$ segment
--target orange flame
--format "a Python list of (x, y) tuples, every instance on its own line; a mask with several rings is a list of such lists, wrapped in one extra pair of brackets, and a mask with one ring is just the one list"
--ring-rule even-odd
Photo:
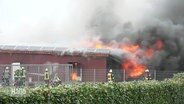
[(142, 64), (140, 64), (135, 60), (131, 59), (133, 60), (130, 59), (125, 61), (124, 62), (122, 65), (125, 71), (126, 70), (128, 73), (129, 77), (131, 77), (135, 78), (140, 76), (144, 73), (146, 66)]
[(106, 45), (102, 43), (96, 43), (95, 46), (95, 48), (101, 49), (102, 48), (110, 49), (111, 47), (108, 45)]
[(145, 53), (146, 57), (150, 59), (151, 58), (152, 58), (154, 54), (154, 50), (151, 48), (150, 48), (146, 50)]
[(97, 49), (102, 48), (102, 45), (100, 44), (96, 44), (95, 48), (99, 48)]
[(157, 40), (155, 43), (156, 49), (157, 49), (159, 50), (163, 48), (163, 44), (164, 45), (162, 40)]
[[(141, 45), (139, 44), (124, 44), (118, 43), (118, 48), (123, 49), (121, 50), (125, 52), (130, 56), (131, 56), (135, 57), (135, 59), (133, 58), (126, 58), (125, 62), (124, 60), (122, 64), (122, 69), (126, 70), (127, 73), (128, 71), (128, 76), (131, 77), (135, 78), (140, 76), (145, 73), (144, 72), (146, 67), (146, 65), (142, 64), (137, 60), (136, 59), (136, 57), (143, 57), (145, 56), (147, 59), (151, 59), (154, 55), (156, 50), (161, 50), (164, 46), (164, 42), (161, 39), (157, 40), (156, 39), (155, 43), (150, 46), (148, 47), (150, 48), (141, 47)], [(104, 48), (109, 49), (113, 48), (113, 45), (110, 44), (106, 44), (100, 41), (95, 41), (93, 42), (92, 40), (93, 46), (93, 47), (98, 48)], [(139, 53), (138, 49), (142, 51), (139, 51), (143, 53)]]
[(139, 45), (135, 44), (136, 45), (126, 45), (122, 46), (122, 49), (127, 52), (134, 53), (139, 49)]
[(73, 72), (71, 76), (71, 78), (73, 81), (77, 80), (77, 73)]

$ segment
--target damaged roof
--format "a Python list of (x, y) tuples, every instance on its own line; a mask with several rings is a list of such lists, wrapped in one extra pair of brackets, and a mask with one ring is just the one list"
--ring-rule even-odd
[(89, 56), (106, 56), (110, 55), (110, 51), (109, 49), (105, 49), (89, 48), (73, 48), (57, 47), (47, 47), (31, 46), (21, 46), (5, 45), (0, 45), (0, 52), (3, 53), (1, 52), (12, 53), (24, 53), (41, 54), (48, 54), (65, 55), (72, 55)]

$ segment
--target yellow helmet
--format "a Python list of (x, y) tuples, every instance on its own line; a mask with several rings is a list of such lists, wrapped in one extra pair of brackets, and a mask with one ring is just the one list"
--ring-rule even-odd
[(48, 68), (46, 68), (45, 71), (48, 71)]

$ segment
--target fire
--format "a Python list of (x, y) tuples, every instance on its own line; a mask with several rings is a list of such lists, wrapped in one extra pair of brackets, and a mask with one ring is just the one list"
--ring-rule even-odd
[(148, 58), (152, 58), (154, 54), (154, 49), (150, 48), (146, 50), (145, 53), (146, 57)]
[(77, 80), (77, 73), (73, 72), (71, 76), (71, 78), (73, 81)]
[(163, 48), (163, 44), (164, 45), (162, 40), (157, 40), (155, 43), (156, 49), (157, 49), (159, 50)]
[(103, 48), (102, 44), (96, 44), (95, 48), (99, 48), (97, 49)]
[(141, 64), (139, 64), (136, 60), (130, 59), (125, 61), (124, 61), (122, 65), (122, 66), (124, 69), (125, 70), (128, 72), (128, 76), (131, 77), (135, 78), (141, 76), (143, 74), (146, 67), (145, 65)]
[(134, 53), (139, 49), (139, 45), (135, 44), (137, 45), (124, 45), (123, 44), (122, 49), (127, 52)]
[(100, 49), (104, 48), (106, 49), (110, 49), (112, 48), (108, 45), (103, 44), (101, 43), (97, 43), (95, 46), (95, 48)]
[(106, 46), (101, 43), (97, 43), (95, 44), (95, 48), (101, 49), (99, 48), (105, 48)]
[(135, 78), (140, 76), (143, 75), (146, 68), (147, 67), (146, 64), (143, 64), (138, 61), (139, 60), (141, 60), (141, 58), (146, 57), (143, 59), (147, 58), (149, 60), (154, 56), (155, 52), (156, 51), (160, 51), (164, 46), (164, 42), (160, 39), (159, 39), (154, 42), (154, 43), (147, 47), (141, 46), (141, 44), (135, 43), (131, 44), (131, 43), (126, 44), (122, 43), (117, 43), (113, 44), (107, 43), (107, 44), (100, 41), (91, 42), (94, 43), (93, 47), (97, 48), (101, 48), (112, 49), (114, 44), (116, 46), (119, 48), (124, 52), (126, 52), (127, 56), (128, 57), (124, 57), (122, 64), (122, 69), (123, 69), (127, 72), (129, 77)]

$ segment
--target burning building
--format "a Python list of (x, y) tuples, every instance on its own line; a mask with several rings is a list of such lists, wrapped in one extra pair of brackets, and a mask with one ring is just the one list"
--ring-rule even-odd
[[(56, 68), (58, 69), (58, 75), (60, 75), (59, 73), (62, 73), (61, 77), (66, 80), (64, 76), (66, 76), (66, 71), (71, 74), (70, 80), (75, 80), (80, 77), (80, 81), (88, 82), (89, 81), (94, 81), (94, 77), (96, 82), (105, 82), (107, 81), (107, 77), (106, 75), (109, 69), (113, 69), (114, 71), (118, 70), (121, 71), (120, 69), (121, 65), (119, 61), (110, 54), (110, 50), (108, 49), (83, 48), (81, 49), (54, 47), (37, 47), (17, 46), (0, 46), (0, 64), (3, 65), (13, 65), (18, 63), (20, 65), (36, 65), (40, 64), (45, 65), (56, 64), (61, 65), (59, 64), (66, 65), (71, 65), (72, 73), (68, 68), (68, 71), (62, 68)], [(37, 72), (38, 74), (43, 73), (43, 70), (39, 72), (33, 70), (37, 70), (34, 68), (30, 69), (30, 67), (25, 66), (27, 67), (24, 69), (29, 69), (27, 72)], [(123, 77), (117, 74), (117, 79), (121, 79)], [(1, 72), (3, 71), (4, 67), (1, 67)]]
[[(153, 0), (148, 2), (146, 0), (145, 5), (138, 5), (141, 4), (141, 1), (134, 0), (136, 5), (141, 7), (137, 9), (135, 6), (129, 7), (129, 5), (126, 9), (126, 2), (132, 5), (132, 1), (126, 0), (120, 5), (119, 2), (113, 1), (109, 1), (106, 5), (102, 7), (97, 9), (94, 14), (93, 14), (89, 23), (89, 30), (91, 31), (92, 43), (96, 42), (96, 43), (102, 45), (97, 47), (106, 48), (110, 48), (112, 49), (117, 48), (122, 50), (122, 54), (121, 58), (122, 64), (122, 68), (129, 72), (129, 76), (138, 76), (144, 72), (145, 67), (151, 70), (163, 71), (183, 71), (184, 69), (184, 21), (183, 19), (184, 15), (180, 12), (184, 10), (183, 5), (184, 1), (178, 0), (174, 1), (170, 0), (161, 1), (157, 0)], [(138, 72), (135, 74), (133, 73)], [(116, 8), (119, 7), (119, 9)]]
[[(50, 65), (48, 64), (54, 65), (56, 64), (69, 65), (63, 68), (59, 67), (58, 66), (57, 71), (58, 75), (65, 81), (74, 80), (72, 81), (77, 81), (77, 80), (86, 82), (90, 81), (101, 82), (107, 82), (107, 74), (111, 68), (112, 69), (115, 77), (115, 81), (121, 81), (134, 78), (132, 79), (142, 78), (144, 75), (145, 69), (156, 70), (162, 70), (163, 66), (153, 66), (158, 62), (152, 63), (155, 58), (157, 58), (157, 54), (163, 52), (165, 43), (162, 39), (155, 39), (149, 47), (145, 47), (139, 43), (126, 43), (121, 44), (121, 43), (116, 44), (117, 48), (113, 48), (111, 45), (107, 44), (100, 44), (93, 42), (95, 48), (71, 48), (51, 47), (19, 46), (14, 46), (0, 45), (0, 65), (13, 65), (18, 63), (19, 66), (24, 65)], [(44, 73), (44, 70), (40, 71), (36, 69), (25, 66), (29, 69), (28, 73)], [(1, 74), (5, 68), (5, 67), (1, 67)], [(53, 70), (53, 65), (50, 69)], [(33, 80), (35, 80), (34, 78), (33, 76)]]

